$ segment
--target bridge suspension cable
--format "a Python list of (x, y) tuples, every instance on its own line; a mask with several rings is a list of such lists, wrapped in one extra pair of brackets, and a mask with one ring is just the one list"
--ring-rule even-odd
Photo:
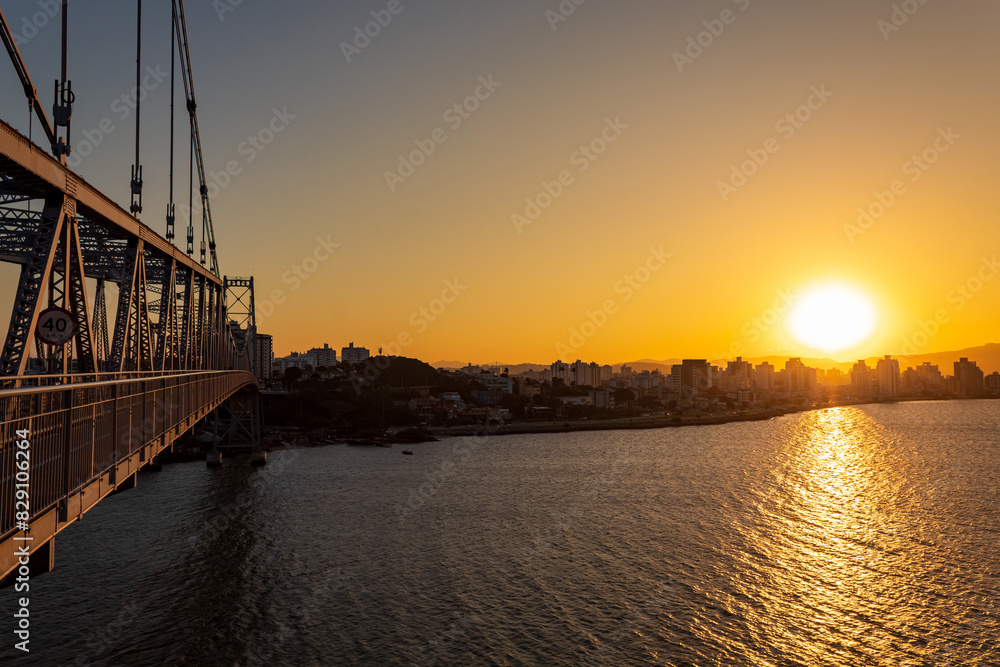
[(62, 164), (66, 164), (66, 157), (70, 148), (64, 144), (60, 145), (57, 139), (56, 133), (45, 112), (37, 91), (18, 48), (2, 10), (0, 8), (0, 40), (2, 40), (22, 86), (30, 107), (36, 115), (49, 142), (52, 153), (59, 159)]
[(136, 111), (135, 161), (132, 167), (132, 176), (130, 184), (132, 199), (130, 210), (133, 216), (138, 217), (142, 211), (142, 190), (143, 186), (142, 173), (142, 167), (140, 161), (141, 95), (141, 58), (142, 32), (142, 0), (137, 0), (136, 81), (135, 111)]
[(175, 48), (176, 29), (175, 22), (171, 19), (171, 63), (170, 86), (170, 130), (169, 163), (169, 197), (166, 218), (166, 239), (173, 244), (175, 237), (175, 207), (174, 198), (175, 156), (175, 102), (176, 94), (175, 77), (176, 61)]
[[(200, 260), (203, 266), (208, 261), (208, 267), (215, 276), (219, 275), (213, 226), (197, 115), (197, 104), (195, 94), (187, 27), (183, 0), (172, 0), (176, 37), (180, 52), (182, 68), (182, 76), (189, 115), (191, 134), (192, 158), (198, 171), (202, 209), (203, 236), (201, 244)], [(189, 226), (189, 255), (193, 249), (193, 231)], [(206, 259), (206, 242), (209, 255)]]

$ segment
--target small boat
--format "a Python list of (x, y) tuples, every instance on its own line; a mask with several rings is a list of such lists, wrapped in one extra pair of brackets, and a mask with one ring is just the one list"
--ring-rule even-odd
[(405, 455), (413, 455), (413, 451), (408, 450), (404, 450), (401, 452)]

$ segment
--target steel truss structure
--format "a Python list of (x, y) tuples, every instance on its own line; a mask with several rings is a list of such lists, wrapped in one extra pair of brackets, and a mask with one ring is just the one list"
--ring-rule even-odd
[[(9, 326), (0, 353), (0, 578), (18, 564), (13, 551), (21, 533), (35, 539), (31, 569), (36, 572), (36, 556), (51, 560), (53, 537), (108, 494), (135, 485), (136, 473), (198, 421), (223, 410), (229, 418), (226, 441), (260, 447), (260, 413), (254, 349), (256, 336), (252, 278), (225, 279), (220, 275), (204, 169), (183, 0), (172, 0), (173, 40), (178, 48), (191, 131), (192, 189), (195, 160), (200, 183), (203, 240), (199, 259), (194, 258), (194, 230), (189, 221), (186, 253), (173, 246), (173, 139), (171, 143), (171, 190), (166, 239), (140, 221), (142, 179), (139, 161), (139, 113), (136, 109), (136, 163), (133, 167), (132, 206), (127, 212), (67, 167), (74, 93), (67, 77), (67, 0), (62, 0), (62, 81), (56, 81), (52, 124), (49, 120), (1, 10), (0, 35), (37, 121), (43, 128), (52, 156), (5, 122), (0, 121), (0, 261), (20, 266)], [(21, 475), (30, 478), (31, 511), (26, 519), (17, 514), (15, 500)], [(16, 467), (17, 450), (30, 432), (32, 452), (28, 471)], [(60, 340), (43, 326), (57, 312), (67, 336)], [(138, 0), (138, 48), (141, 52), (141, 4)], [(232, 292), (232, 312), (226, 306)]]
[[(41, 368), (50, 373), (245, 369), (250, 370), (250, 356), (242, 343), (238, 348), (225, 313), (224, 280), (172, 245), (0, 120), (0, 260), (19, 264), (21, 269), (11, 321), (0, 357), (0, 376), (22, 376), (34, 369), (28, 364), (32, 343)], [(41, 343), (35, 336), (39, 312), (54, 305), (72, 312), (79, 330), (74, 347), (63, 349)], [(117, 286), (117, 303), (113, 325), (107, 316), (108, 285)]]

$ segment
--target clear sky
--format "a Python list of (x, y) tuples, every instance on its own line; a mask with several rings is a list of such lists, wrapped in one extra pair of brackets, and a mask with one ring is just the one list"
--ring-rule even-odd
[[(222, 272), (256, 277), (262, 331), (273, 334), (278, 355), (327, 343), (338, 348), (350, 342), (428, 360), (551, 362), (558, 357), (611, 363), (640, 358), (798, 353), (819, 357), (790, 338), (783, 301), (827, 281), (852, 286), (875, 302), (879, 317), (875, 335), (836, 356), (845, 359), (903, 351), (925, 321), (942, 321), (908, 353), (954, 349), (1000, 340), (998, 216), (1000, 5), (986, 0), (821, 3), (780, 0), (569, 1), (550, 1), (413, 0), (342, 3), (221, 0), (188, 4), (188, 17), (207, 170), (237, 172), (212, 201)], [(77, 96), (73, 129), (78, 156), (87, 137), (101, 141), (77, 166), (78, 172), (127, 208), (135, 114), (119, 99), (134, 87), (135, 2), (71, 3), (71, 77)], [(144, 223), (164, 231), (169, 84), (151, 75), (143, 109)], [(48, 105), (58, 65), (59, 21), (46, 19), (47, 1), (7, 0), (3, 6), (33, 76)], [(145, 2), (144, 66), (169, 71), (169, 2)], [(26, 105), (10, 65), (0, 65), (0, 117), (26, 132)], [(3, 266), (4, 299), (11, 301), (16, 270)], [(94, 133), (109, 118), (114, 131)]]

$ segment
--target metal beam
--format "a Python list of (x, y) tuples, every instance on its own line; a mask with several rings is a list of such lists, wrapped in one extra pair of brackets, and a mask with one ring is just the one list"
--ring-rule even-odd
[(165, 260), (174, 259), (180, 265), (190, 269), (212, 283), (221, 285), (222, 279), (174, 246), (116, 204), (91, 185), (43, 151), (5, 122), (0, 121), (0, 171), (17, 180), (19, 174), (36, 181), (41, 181), (42, 188), (37, 197), (50, 196), (56, 191), (77, 201), (77, 210), (91, 222), (105, 226), (120, 238), (142, 238), (148, 250)]
[(49, 200), (43, 213), (40, 228), (33, 247), (31, 260), (22, 267), (6, 341), (0, 359), (0, 376), (18, 376), (24, 374), (28, 359), (27, 348), (34, 333), (38, 317), (44, 305), (44, 297), (55, 259), (60, 235), (66, 215), (65, 206), (67, 202), (63, 195)]

